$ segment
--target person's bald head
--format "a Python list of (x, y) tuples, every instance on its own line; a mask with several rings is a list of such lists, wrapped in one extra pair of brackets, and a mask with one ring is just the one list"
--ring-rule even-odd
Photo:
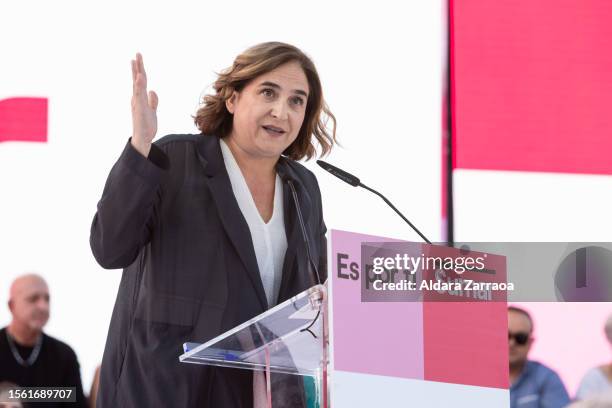
[(18, 324), (27, 326), (30, 330), (41, 331), (44, 326), (47, 322), (49, 317), (49, 292), (47, 284), (43, 278), (35, 274), (28, 274), (16, 278), (11, 285), (8, 304), (13, 318), (13, 322)]
[(510, 305), (508, 308), (508, 328), (509, 350), (509, 361), (511, 366), (519, 366), (527, 362), (528, 354), (534, 341), (533, 335), (533, 321), (529, 313), (524, 309)]

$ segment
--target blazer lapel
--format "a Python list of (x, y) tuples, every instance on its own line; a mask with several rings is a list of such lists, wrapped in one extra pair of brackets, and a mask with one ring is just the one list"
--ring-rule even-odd
[[(283, 197), (285, 221), (285, 228), (288, 244), (283, 265), (283, 270), (278, 299), (279, 303), (297, 294), (300, 289), (306, 289), (309, 285), (303, 288), (297, 287), (291, 284), (294, 280), (294, 275), (298, 272), (300, 263), (296, 258), (298, 254), (305, 259), (306, 270), (302, 273), (308, 273), (309, 269), (309, 265), (307, 257), (306, 244), (303, 238), (289, 182), (293, 183), (296, 190), (301, 211), (306, 226), (311, 215), (312, 209), (312, 202), (305, 188), (285, 158), (281, 157), (277, 165), (277, 171), (283, 182)], [(304, 279), (298, 279), (298, 282), (302, 281), (309, 282), (311, 278), (307, 277)]]
[(224, 228), (236, 250), (244, 266), (256, 292), (259, 301), (264, 311), (268, 309), (267, 300), (261, 279), (250, 231), (233, 193), (230, 181), (223, 160), (218, 138), (214, 136), (202, 135), (198, 145), (199, 158), (209, 179), (209, 187)]

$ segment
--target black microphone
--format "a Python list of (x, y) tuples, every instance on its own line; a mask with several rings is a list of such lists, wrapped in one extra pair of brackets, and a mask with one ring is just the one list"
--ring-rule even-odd
[(349, 184), (355, 187), (361, 185), (359, 178), (356, 177), (351, 174), (332, 165), (321, 160), (317, 160), (317, 164), (330, 173), (334, 175)]
[(355, 176), (330, 164), (325, 162), (321, 160), (317, 160), (317, 164), (325, 170), (349, 184), (355, 187), (362, 187), (372, 192), (380, 197), (413, 229), (423, 240), (429, 244), (431, 243), (402, 213), (385, 197), (380, 193), (373, 189), (361, 183), (359, 179)]
[[(311, 244), (307, 233), (303, 215), (302, 216), (301, 208), (296, 189), (294, 185), (294, 179), (288, 172), (289, 165), (285, 161), (285, 165), (277, 167), (278, 174), (284, 183), (289, 186), (291, 194), (294, 204), (302, 237), (304, 242), (312, 279), (315, 284), (322, 284), (318, 268), (312, 257)], [(280, 160), (284, 160), (283, 156)]]
[(318, 268), (314, 261), (312, 257), (310, 245), (310, 241), (307, 234), (304, 219), (302, 214), (300, 205), (297, 193), (292, 180), (288, 176), (285, 180), (289, 186), (296, 210), (297, 215), (300, 228), (305, 245), (307, 256), (312, 273), (315, 284), (322, 284), (319, 273)]
[[(297, 193), (292, 180), (287, 177), (286, 181), (289, 186), (290, 187), (297, 213), (301, 231), (305, 244), (308, 259), (316, 284), (320, 285), (321, 281), (318, 269), (312, 258), (310, 247), (310, 243), (301, 211)], [(310, 329), (318, 319), (322, 309), (319, 307), (316, 315), (307, 327), (301, 329), (300, 332), (309, 332), (317, 340), (317, 336)]]

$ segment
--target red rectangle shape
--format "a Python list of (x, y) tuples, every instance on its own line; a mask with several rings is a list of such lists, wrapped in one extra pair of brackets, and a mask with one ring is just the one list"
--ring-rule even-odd
[(486, 302), (482, 303), (454, 302), (423, 302), (424, 357), (425, 361), (424, 380), (507, 389), (509, 386), (507, 326), (507, 307), (505, 302)]
[(530, 0), (496, 1), (485, 0), (451, 1), (451, 72), (454, 161), (454, 168), (598, 174), (612, 174), (612, 118), (609, 100), (612, 90), (612, 3), (608, 0)]
[(48, 124), (48, 98), (16, 97), (6, 99), (0, 100), (0, 142), (7, 141), (47, 142)]

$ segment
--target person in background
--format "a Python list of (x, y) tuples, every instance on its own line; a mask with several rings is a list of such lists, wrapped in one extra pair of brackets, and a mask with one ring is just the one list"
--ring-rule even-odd
[(0, 382), (6, 381), (14, 383), (22, 387), (75, 387), (76, 397), (76, 403), (37, 403), (37, 406), (54, 406), (87, 407), (87, 403), (83, 393), (78, 361), (74, 351), (66, 344), (44, 333), (43, 329), (49, 318), (49, 309), (50, 299), (48, 286), (43, 278), (34, 274), (29, 274), (17, 278), (11, 285), (8, 306), (12, 315), (12, 320), (9, 326), (0, 330)]
[(4, 381), (5, 382), (0, 382), (0, 408), (22, 408), (23, 406), (19, 399), (14, 399), (13, 401), (10, 391), (19, 388), (16, 384)]
[(612, 408), (612, 400), (610, 395), (602, 395), (597, 397), (596, 397), (585, 400), (576, 401), (566, 407), (567, 408)]
[[(606, 395), (611, 407), (612, 405), (612, 363), (608, 363), (600, 366), (591, 368), (584, 376), (581, 381), (576, 394), (576, 399), (583, 400), (604, 395)], [(604, 331), (609, 343), (612, 344), (612, 313), (607, 319), (604, 326)]]
[(560, 378), (553, 370), (538, 362), (528, 360), (528, 355), (534, 340), (533, 335), (533, 322), (528, 312), (518, 307), (510, 306), (508, 310), (509, 367), (510, 385), (510, 408), (559, 408), (564, 407), (570, 403), (568, 394)]

